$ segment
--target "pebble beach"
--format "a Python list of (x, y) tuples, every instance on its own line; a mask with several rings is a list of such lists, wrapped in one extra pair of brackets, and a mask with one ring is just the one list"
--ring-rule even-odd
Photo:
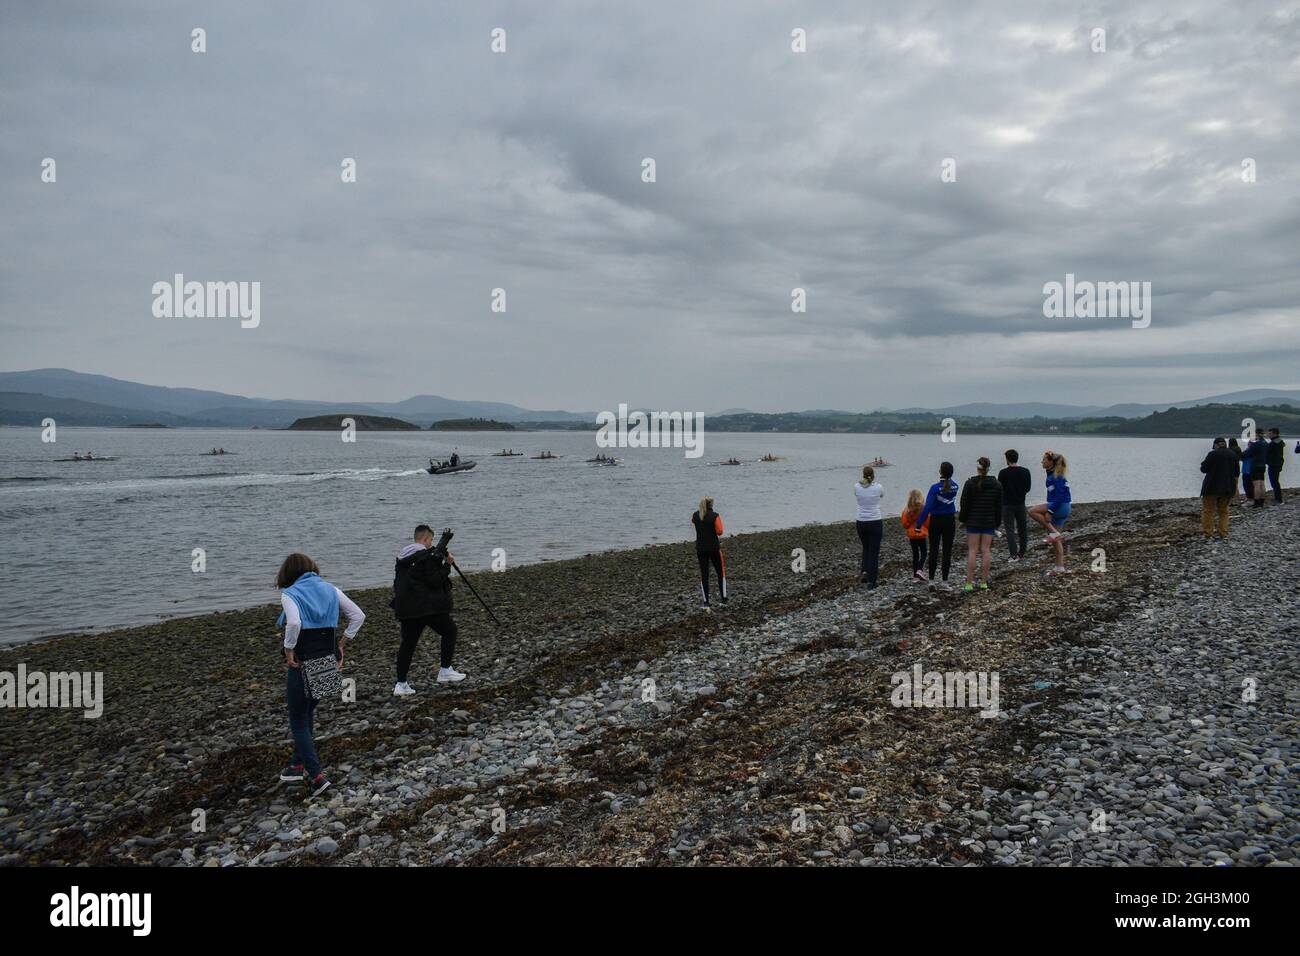
[[(392, 697), (398, 631), (384, 589), (349, 592), (368, 615), (343, 674), (356, 680), (356, 702), (323, 704), (316, 718), (318, 751), (334, 785), (316, 800), (276, 778), (290, 751), (272, 589), (264, 606), (0, 649), (0, 671), (103, 671), (103, 716), (86, 720), (78, 710), (0, 709), (0, 865), (291, 866), (362, 865), (1036, 865), (1287, 866), (1297, 864), (1300, 671), (1300, 502), (1257, 510), (1234, 505), (1228, 540), (1203, 539), (1197, 499), (1076, 504), (1068, 537), (1070, 575), (1047, 578), (1051, 550), (1032, 534), (1027, 559), (1011, 564), (999, 539), (991, 590), (972, 594), (934, 589), (911, 579), (907, 544), (897, 519), (887, 521), (880, 588), (868, 592), (857, 580), (858, 543), (851, 523), (816, 525), (725, 538), (731, 605), (707, 615), (698, 606), (693, 545), (683, 542), (473, 574), (472, 581), (506, 626), (497, 630), (461, 583), (455, 583), (463, 684), (436, 685), (436, 638), (424, 635), (411, 677), (415, 698)], [(896, 675), (921, 670), (998, 675), (998, 712), (986, 716), (969, 707), (895, 707)], [(952, 580), (961, 584), (966, 544), (958, 533)]]

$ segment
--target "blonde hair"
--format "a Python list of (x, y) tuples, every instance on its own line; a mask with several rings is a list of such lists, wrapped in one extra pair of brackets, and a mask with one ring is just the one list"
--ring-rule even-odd
[(924, 498), (922, 492), (918, 489), (912, 489), (908, 494), (905, 511), (909, 512), (918, 511), (923, 507), (923, 502)]
[(869, 485), (874, 481), (875, 472), (873, 467), (869, 465), (864, 465), (862, 472), (862, 482)]
[(1054, 476), (1058, 478), (1065, 478), (1068, 471), (1068, 464), (1064, 455), (1048, 450), (1043, 454), (1051, 460), (1053, 466), (1051, 470)]
[(703, 520), (708, 512), (712, 507), (714, 503), (714, 498), (711, 496), (705, 496), (700, 501), (698, 513), (700, 519)]

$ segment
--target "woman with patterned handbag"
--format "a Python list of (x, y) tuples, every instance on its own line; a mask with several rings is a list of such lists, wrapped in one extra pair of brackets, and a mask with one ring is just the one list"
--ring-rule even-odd
[[(295, 749), (290, 763), (279, 775), (282, 782), (306, 781), (311, 796), (316, 796), (328, 788), (329, 782), (323, 773), (314, 743), (313, 722), (317, 703), (331, 694), (337, 695), (339, 686), (338, 667), (342, 661), (346, 642), (355, 636), (364, 622), (365, 614), (340, 589), (321, 580), (317, 564), (305, 554), (295, 552), (285, 559), (277, 575), (276, 585), (281, 591), (282, 612), (277, 622), (284, 625), (283, 649), (287, 666), (287, 700), (290, 730)], [(335, 635), (340, 609), (347, 618), (348, 626), (340, 640)]]

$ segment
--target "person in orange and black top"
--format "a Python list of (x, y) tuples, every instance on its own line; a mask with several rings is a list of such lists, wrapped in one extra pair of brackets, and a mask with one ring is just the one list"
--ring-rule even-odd
[(923, 567), (926, 562), (928, 548), (929, 516), (917, 527), (916, 520), (923, 510), (925, 498), (919, 489), (913, 489), (909, 493), (904, 511), (901, 516), (901, 521), (911, 545), (913, 569), (913, 579), (923, 582), (927, 580)]
[(706, 495), (701, 501), (698, 509), (691, 518), (696, 534), (696, 551), (699, 564), (702, 607), (706, 612), (711, 611), (710, 597), (709, 568), (711, 564), (717, 574), (721, 601), (725, 606), (728, 600), (724, 558), (720, 546), (720, 539), (724, 529), (722, 518), (713, 510), (714, 498)]

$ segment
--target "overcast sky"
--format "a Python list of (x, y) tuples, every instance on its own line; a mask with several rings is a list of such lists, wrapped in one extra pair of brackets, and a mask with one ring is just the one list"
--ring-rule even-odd
[[(1300, 3), (1198, 2), (864, 4), (851, 2), (449, 3), (0, 3), (0, 336), (5, 370), (57, 366), (146, 382), (280, 398), (397, 400), (422, 392), (547, 408), (612, 409), (620, 402), (669, 410), (872, 408), (988, 401), (1173, 401), (1248, 387), (1299, 387), (1300, 327)], [(1069, 273), (1093, 281), (1151, 281), (1155, 300), (1149, 329), (1118, 319), (1045, 319), (1043, 285)], [(261, 326), (243, 330), (236, 319), (154, 318), (152, 284), (180, 272), (188, 279), (261, 282)], [(192, 28), (207, 30), (207, 53), (191, 53)], [(807, 289), (807, 313), (791, 312), (792, 288)], [(357, 159), (357, 183), (341, 182), (343, 158)], [(57, 182), (41, 183), (42, 158), (56, 159)], [(957, 182), (941, 183), (941, 162), (956, 159)], [(793, 29), (807, 30), (807, 53), (791, 51)], [(507, 52), (492, 53), (490, 32), (505, 29)], [(506, 313), (489, 309), (495, 287), (506, 289)], [(1106, 52), (1092, 52), (1092, 28), (1105, 28)], [(1242, 182), (1242, 159), (1257, 163), (1257, 182)], [(645, 157), (655, 159), (657, 182), (641, 181)]]

